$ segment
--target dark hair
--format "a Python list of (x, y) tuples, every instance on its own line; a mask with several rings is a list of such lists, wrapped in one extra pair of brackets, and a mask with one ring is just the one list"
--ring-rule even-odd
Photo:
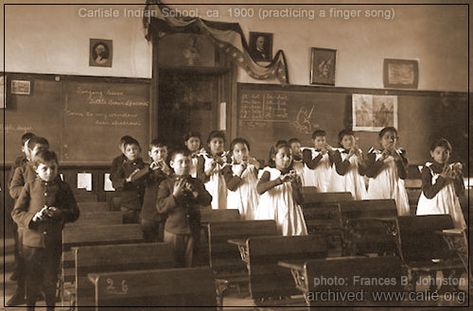
[(164, 142), (158, 139), (154, 139), (150, 142), (149, 146), (149, 150), (150, 150), (154, 147), (158, 148), (161, 147), (166, 147), (167, 149), (167, 144)]
[(21, 142), (22, 146), (32, 138), (36, 135), (30, 132), (26, 132), (28, 133), (24, 133), (21, 137)]
[(134, 138), (128, 135), (124, 135), (126, 136), (122, 136), (120, 139), (120, 144), (123, 145), (128, 141), (131, 140), (135, 139)]
[(319, 129), (315, 130), (312, 134), (312, 139), (316, 139), (316, 137), (326, 136), (326, 131), (325, 131), (321, 129)]
[(44, 164), (54, 161), (58, 164), (58, 159), (56, 154), (54, 151), (46, 150), (40, 150), (36, 155), (33, 161), (34, 168), (39, 166), (39, 164)]
[(379, 138), (382, 138), (387, 132), (391, 132), (395, 133), (396, 137), (398, 136), (398, 132), (396, 128), (392, 127), (386, 127), (384, 128), (380, 131), (378, 135), (379, 135)]
[(230, 146), (230, 151), (233, 152), (233, 150), (236, 144), (242, 144), (247, 146), (249, 152), (250, 150), (250, 146), (247, 140), (243, 138), (239, 137), (234, 139), (233, 139)]
[(214, 130), (210, 132), (207, 140), (207, 144), (210, 143), (211, 140), (215, 138), (221, 138), (224, 142), (226, 141), (225, 137), (225, 133), (222, 131), (218, 130)]
[(188, 149), (180, 148), (172, 152), (170, 159), (174, 161), (176, 155), (181, 154), (187, 157), (191, 156), (190, 155), (190, 153)]
[(289, 139), (287, 143), (290, 145), (292, 145), (294, 143), (301, 143), (301, 141), (297, 138), (292, 138), (290, 139)]
[(139, 143), (136, 139), (132, 138), (131, 138), (127, 140), (126, 140), (123, 145), (126, 150), (126, 146), (131, 145), (137, 145), (141, 151), (141, 147)]
[(40, 145), (42, 145), (48, 148), (49, 148), (49, 143), (47, 139), (43, 137), (37, 136), (32, 136), (34, 137), (30, 138), (27, 145), (30, 150), (33, 150), (35, 146)]
[(279, 140), (275, 145), (270, 148), (269, 154), (269, 158), (268, 165), (271, 167), (275, 167), (275, 162), (273, 158), (274, 158), (279, 150), (284, 148), (290, 150), (288, 151), (292, 152), (292, 150), (287, 142), (283, 140)]
[(435, 151), (433, 150), (437, 147), (442, 147), (452, 152), (452, 146), (448, 140), (444, 138), (440, 138), (438, 139), (432, 143), (431, 148), (430, 146), (430, 151)]
[(341, 142), (344, 136), (353, 136), (355, 135), (353, 130), (349, 129), (345, 129), (341, 130), (338, 134), (338, 141), (340, 145), (341, 143)]
[(184, 141), (187, 142), (190, 138), (194, 137), (199, 138), (200, 141), (202, 141), (200, 132), (194, 131), (191, 131), (187, 132), (184, 136)]

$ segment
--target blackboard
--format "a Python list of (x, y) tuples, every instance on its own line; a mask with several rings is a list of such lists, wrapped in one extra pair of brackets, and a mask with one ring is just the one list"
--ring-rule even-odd
[[(49, 140), (52, 150), (58, 153), (61, 163), (73, 165), (106, 164), (119, 153), (117, 146), (121, 136), (130, 135), (136, 138), (145, 150), (149, 140), (150, 85), (148, 80), (116, 78), (84, 77), (41, 75), (7, 74), (7, 99), (5, 113), (5, 124), (3, 128), (5, 132), (5, 155), (6, 163), (11, 163), (20, 152), (20, 139), (22, 134), (29, 131), (45, 137)], [(31, 81), (31, 93), (27, 95), (11, 94), (10, 83), (13, 79)]]
[[(327, 142), (333, 146), (338, 146), (337, 134), (342, 128), (352, 128), (352, 94), (398, 95), (398, 117), (399, 145), (406, 149), (411, 164), (422, 164), (429, 159), (429, 147), (433, 140), (441, 136), (450, 140), (454, 148), (454, 158), (468, 163), (468, 147), (465, 139), (468, 135), (468, 105), (466, 93), (423, 91), (370, 89), (308, 86), (239, 83), (237, 90), (237, 122), (236, 135), (247, 139), (250, 143), (251, 153), (259, 159), (268, 160), (270, 146), (280, 139), (300, 138), (303, 146), (314, 146), (310, 136), (317, 127), (327, 131)], [(378, 132), (359, 131), (355, 133), (359, 139), (359, 145), (365, 152), (372, 146), (378, 146)]]

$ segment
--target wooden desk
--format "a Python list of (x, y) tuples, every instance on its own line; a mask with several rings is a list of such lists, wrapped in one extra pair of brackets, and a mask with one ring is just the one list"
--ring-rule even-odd
[(228, 243), (233, 244), (237, 246), (240, 253), (241, 259), (247, 266), (249, 264), (248, 251), (246, 239), (230, 239), (229, 238)]
[[(466, 271), (468, 271), (468, 242), (466, 234), (466, 231), (461, 229), (454, 228), (452, 229), (445, 229), (441, 231), (436, 231), (436, 233), (442, 236), (445, 241), (448, 245), (449, 249), (456, 252), (462, 263)], [(470, 277), (471, 279), (471, 274)]]
[(307, 260), (283, 260), (278, 262), (278, 265), (285, 268), (290, 269), (292, 275), (296, 286), (299, 290), (305, 293), (309, 291), (308, 285), (306, 281), (307, 280), (306, 273), (305, 264)]

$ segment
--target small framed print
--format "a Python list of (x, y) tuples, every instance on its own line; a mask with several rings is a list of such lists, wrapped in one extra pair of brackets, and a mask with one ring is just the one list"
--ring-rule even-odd
[(311, 84), (315, 84), (328, 85), (335, 86), (335, 79), (336, 57), (337, 50), (333, 49), (319, 48), (311, 48), (311, 61), (310, 80)]
[(418, 85), (418, 60), (388, 59), (384, 59), (383, 74), (383, 80), (385, 88), (412, 88), (417, 89)]
[(31, 81), (29, 80), (11, 80), (11, 94), (18, 95), (30, 95), (31, 93)]
[(272, 61), (273, 55), (272, 56), (273, 40), (273, 33), (254, 32), (250, 32), (249, 43), (249, 49), (250, 55), (254, 61), (265, 61), (269, 62)]
[(112, 67), (113, 49), (113, 44), (112, 40), (98, 39), (90, 39), (89, 58), (89, 66), (108, 67)]

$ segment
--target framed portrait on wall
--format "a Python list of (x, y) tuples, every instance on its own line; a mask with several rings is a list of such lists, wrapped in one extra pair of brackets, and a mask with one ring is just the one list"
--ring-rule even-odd
[(273, 57), (272, 53), (273, 37), (273, 33), (254, 32), (250, 32), (249, 41), (249, 52), (254, 61), (265, 61), (270, 62)]
[(383, 72), (383, 80), (385, 88), (412, 88), (416, 89), (418, 86), (418, 60), (388, 59), (384, 59)]
[(333, 49), (319, 48), (311, 48), (311, 59), (310, 82), (312, 84), (330, 85), (334, 86), (335, 84), (336, 53), (338, 51)]
[(89, 56), (89, 66), (106, 67), (112, 67), (113, 49), (113, 44), (112, 40), (98, 39), (90, 39)]
[(398, 96), (387, 96), (364, 94), (352, 94), (352, 107), (353, 129), (355, 131), (370, 131), (377, 132), (381, 130), (382, 128), (390, 126), (397, 128), (398, 126)]

